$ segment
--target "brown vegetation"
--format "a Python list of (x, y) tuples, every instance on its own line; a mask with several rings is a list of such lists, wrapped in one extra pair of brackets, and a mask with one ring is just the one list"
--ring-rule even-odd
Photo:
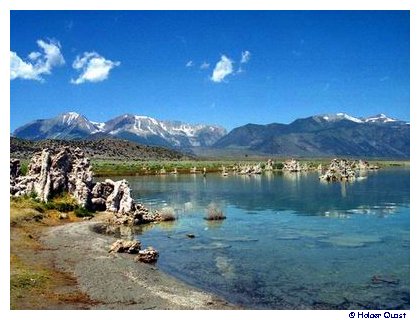
[(207, 210), (207, 214), (205, 218), (207, 220), (221, 220), (226, 219), (226, 217), (220, 208), (213, 204), (210, 204)]

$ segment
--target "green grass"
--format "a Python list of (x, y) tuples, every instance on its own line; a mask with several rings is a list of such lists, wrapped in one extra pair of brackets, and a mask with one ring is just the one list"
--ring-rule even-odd
[(30, 270), (22, 270), (21, 268), (20, 272), (16, 272), (16, 273), (11, 275), (10, 284), (12, 288), (12, 290), (15, 289), (26, 289), (32, 287), (37, 287), (41, 286), (49, 279), (48, 276), (47, 272), (34, 272)]
[[(97, 177), (110, 176), (123, 176), (146, 175), (157, 175), (163, 167), (167, 173), (171, 173), (176, 167), (178, 173), (190, 173), (191, 168), (196, 167), (198, 172), (202, 172), (203, 168), (206, 168), (206, 172), (221, 172), (222, 165), (229, 170), (235, 165), (240, 164), (251, 165), (260, 163), (264, 166), (269, 157), (265, 159), (249, 159), (237, 161), (233, 160), (202, 160), (156, 161), (132, 161), (110, 160), (92, 160), (93, 171)], [(371, 165), (377, 165), (381, 168), (401, 166), (409, 166), (409, 161), (398, 161), (367, 159)], [(303, 164), (308, 164), (311, 168), (316, 169), (319, 165), (328, 166), (333, 157), (329, 158), (297, 159)], [(291, 158), (272, 158), (274, 161), (274, 170), (281, 170), (284, 162)]]
[(37, 199), (35, 193), (27, 196), (15, 197), (10, 197), (10, 217), (11, 225), (16, 225), (26, 221), (41, 221), (46, 215), (47, 217), (49, 211), (70, 212), (74, 212), (77, 217), (93, 216), (94, 212), (89, 211), (86, 209), (82, 208), (78, 205), (76, 200), (66, 193), (64, 193), (56, 197), (45, 203)]
[(20, 165), (20, 174), (22, 175), (26, 175), (28, 171), (29, 160), (25, 159), (23, 160), (21, 160)]
[(94, 214), (94, 212), (88, 210), (88, 209), (80, 207), (79, 207), (75, 209), (74, 212), (76, 216), (77, 217), (81, 218), (86, 217), (92, 217)]
[[(190, 173), (191, 168), (195, 167), (199, 172), (206, 168), (206, 172), (216, 172), (221, 171), (221, 167), (224, 166), (228, 168), (233, 166), (235, 163), (239, 163), (238, 161), (228, 160), (212, 161), (210, 160), (202, 161), (184, 160), (176, 161), (120, 161), (116, 160), (112, 161), (92, 161), (92, 165), (95, 176), (109, 176), (132, 175), (149, 175), (158, 174), (163, 167), (168, 174), (176, 168), (179, 173)], [(246, 162), (253, 163), (252, 161), (248, 161)]]

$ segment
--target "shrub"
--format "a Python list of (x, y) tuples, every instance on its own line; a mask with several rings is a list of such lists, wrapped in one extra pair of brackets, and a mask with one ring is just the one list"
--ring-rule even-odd
[(55, 206), (56, 210), (60, 211), (61, 212), (69, 212), (74, 210), (76, 206), (70, 203), (56, 203)]
[(280, 162), (277, 162), (273, 164), (273, 169), (279, 170), (283, 169), (284, 165), (284, 164)]
[(31, 191), (29, 195), (30, 198), (36, 201), (38, 201), (37, 197), (37, 193), (35, 191)]
[(26, 176), (24, 175), (26, 175), (28, 171), (28, 167), (29, 163), (28, 161), (24, 161), (24, 160), (20, 162), (20, 175)]
[(44, 202), (43, 207), (47, 210), (55, 210), (56, 208), (54, 203), (50, 201), (45, 203)]
[(73, 198), (67, 193), (63, 193), (44, 204), (44, 207), (48, 210), (56, 210), (62, 212), (69, 212), (74, 210), (79, 207), (78, 206), (76, 200)]
[(207, 210), (207, 214), (205, 218), (207, 220), (221, 220), (226, 219), (226, 217), (223, 213), (222, 210), (215, 205), (214, 204), (210, 204)]
[(77, 207), (74, 211), (75, 215), (80, 218), (85, 217), (91, 217), (95, 214), (93, 212), (88, 210), (88, 209), (81, 207)]

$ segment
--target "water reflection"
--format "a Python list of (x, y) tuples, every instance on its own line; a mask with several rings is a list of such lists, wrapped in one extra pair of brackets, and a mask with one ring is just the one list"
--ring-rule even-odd
[(394, 203), (396, 207), (409, 205), (409, 170), (384, 170), (379, 173), (371, 173), (360, 181), (336, 183), (323, 183), (319, 181), (317, 173), (293, 173), (253, 175), (232, 175), (228, 177), (217, 175), (208, 174), (206, 178), (189, 175), (146, 177), (127, 177), (133, 190), (132, 196), (150, 207), (156, 208), (165, 204), (170, 205), (181, 212), (194, 214), (205, 209), (210, 203), (223, 201), (226, 207), (232, 206), (248, 212), (257, 212), (262, 210), (283, 211), (293, 211), (297, 214), (325, 216), (328, 211), (331, 218), (333, 212), (344, 212), (348, 214), (377, 214), (383, 216), (393, 213), (393, 208), (389, 208), (388, 203)]
[(345, 198), (347, 194), (346, 191), (346, 183), (347, 182), (343, 181), (340, 183), (341, 187), (341, 195), (344, 199)]
[[(290, 309), (302, 308), (353, 309), (386, 309), (409, 308), (409, 170), (384, 170), (378, 173), (368, 174), (366, 178), (352, 183), (320, 183), (317, 173), (297, 174), (275, 174), (256, 176), (223, 176), (208, 174), (206, 178), (179, 175), (176, 179), (169, 176), (165, 178), (149, 177), (128, 178), (133, 189), (132, 195), (150, 207), (172, 206), (178, 214), (178, 220), (170, 223), (142, 226), (140, 240), (145, 245), (153, 245), (161, 252), (158, 267), (183, 280), (207, 290), (213, 290), (233, 302), (253, 308)], [(215, 204), (227, 216), (227, 220), (211, 221), (205, 220), (207, 207)], [(372, 284), (372, 279), (397, 279), (399, 284), (385, 285)]]
[(220, 229), (222, 226), (224, 222), (224, 220), (206, 220), (206, 225), (208, 229)]

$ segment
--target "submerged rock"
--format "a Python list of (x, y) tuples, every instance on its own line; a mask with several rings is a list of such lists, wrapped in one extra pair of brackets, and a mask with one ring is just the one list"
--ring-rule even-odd
[(366, 245), (374, 243), (381, 242), (381, 238), (373, 235), (359, 235), (353, 234), (355, 235), (345, 235), (333, 236), (329, 238), (321, 240), (320, 241), (331, 244), (332, 245), (344, 247), (354, 248), (366, 246)]
[(400, 282), (400, 280), (394, 276), (390, 276), (374, 275), (371, 279), (372, 284), (377, 284), (394, 285), (398, 285)]
[(228, 258), (223, 256), (217, 256), (215, 259), (215, 264), (218, 270), (224, 278), (229, 279), (233, 279), (235, 276), (235, 269), (231, 259)]

